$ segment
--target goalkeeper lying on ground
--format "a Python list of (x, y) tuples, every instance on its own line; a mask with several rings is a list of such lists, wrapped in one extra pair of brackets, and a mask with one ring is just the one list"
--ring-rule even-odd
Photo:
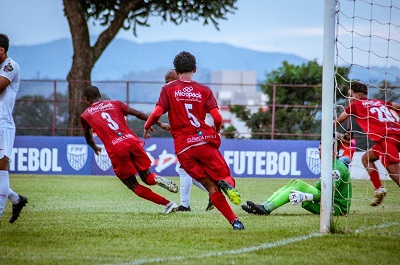
[[(269, 215), (271, 212), (290, 201), (294, 205), (301, 203), (302, 207), (312, 213), (316, 214), (320, 214), (321, 183), (320, 178), (315, 187), (299, 179), (292, 179), (291, 181), (277, 191), (262, 204), (256, 204), (251, 201), (247, 201), (247, 205), (241, 205), (242, 209), (247, 212), (252, 214)], [(336, 159), (335, 151), (334, 153), (334, 160), (332, 166), (333, 193), (334, 197), (333, 205), (334, 209), (334, 215), (347, 215), (350, 209), (352, 194), (352, 186), (349, 171), (343, 163)], [(321, 156), (321, 143), (319, 146), (319, 152)]]

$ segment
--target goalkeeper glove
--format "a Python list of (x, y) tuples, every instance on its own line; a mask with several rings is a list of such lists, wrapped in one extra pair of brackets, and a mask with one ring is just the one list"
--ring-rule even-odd
[(294, 190), (292, 190), (290, 195), (289, 193), (289, 199), (292, 204), (292, 205), (296, 205), (304, 201), (313, 201), (313, 195), (308, 193), (304, 193), (300, 191)]

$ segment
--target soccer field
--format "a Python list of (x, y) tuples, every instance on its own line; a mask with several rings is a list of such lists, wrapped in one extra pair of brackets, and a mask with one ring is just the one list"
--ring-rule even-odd
[[(11, 175), (11, 185), (14, 190), (28, 197), (29, 204), (23, 210), (19, 219), (13, 224), (7, 223), (12, 211), (9, 201), (0, 221), (0, 265), (33, 264), (221, 264), (398, 264), (400, 256), (400, 189), (391, 181), (384, 181), (389, 193), (381, 207), (372, 207), (368, 205), (373, 189), (368, 181), (353, 181), (353, 201), (350, 216), (335, 218), (338, 234), (319, 234), (319, 216), (310, 214), (299, 206), (286, 205), (273, 212), (270, 216), (255, 216), (243, 212), (239, 206), (231, 205), (245, 226), (245, 230), (235, 231), (217, 210), (205, 211), (208, 200), (208, 195), (193, 185), (192, 189), (191, 204), (192, 212), (179, 212), (163, 215), (164, 207), (139, 198), (130, 191), (115, 177), (74, 176)], [(260, 204), (275, 190), (286, 183), (289, 179), (255, 179), (237, 178), (237, 189), (241, 192), (243, 201), (250, 200)], [(157, 186), (151, 188), (179, 204), (179, 194), (173, 194)], [(315, 184), (316, 180), (305, 179), (308, 183)], [(178, 183), (180, 178), (170, 178)]]

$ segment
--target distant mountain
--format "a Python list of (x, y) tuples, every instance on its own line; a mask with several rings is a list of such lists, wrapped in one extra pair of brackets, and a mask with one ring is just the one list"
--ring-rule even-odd
[[(291, 54), (260, 52), (236, 47), (226, 44), (217, 44), (204, 42), (172, 41), (140, 44), (125, 40), (115, 39), (105, 51), (93, 69), (92, 80), (118, 80), (125, 79), (133, 74), (143, 78), (143, 74), (159, 69), (168, 69), (173, 68), (172, 62), (176, 54), (183, 50), (189, 51), (196, 56), (198, 67), (206, 72), (217, 70), (236, 70), (257, 71), (257, 79), (264, 80), (265, 73), (281, 66), (282, 61), (286, 60), (294, 64), (300, 64), (308, 61), (307, 60)], [(10, 47), (9, 55), (19, 63), (21, 68), (21, 79), (65, 79), (67, 74), (71, 67), (73, 50), (71, 40), (66, 39), (38, 45), (26, 46), (14, 46)], [(157, 78), (163, 80), (164, 73)]]
[[(100, 58), (92, 72), (92, 80), (149, 80), (162, 82), (166, 70), (173, 67), (172, 63), (174, 56), (183, 50), (189, 51), (196, 56), (198, 68), (196, 79), (201, 82), (209, 82), (211, 70), (233, 70), (256, 71), (258, 81), (265, 81), (265, 74), (281, 66), (285, 60), (292, 64), (299, 65), (309, 60), (291, 54), (268, 52), (261, 52), (237, 47), (222, 43), (217, 43), (182, 41), (170, 41), (141, 44), (116, 38), (105, 51)], [(72, 44), (70, 39), (63, 39), (52, 42), (38, 45), (24, 46), (10, 46), (9, 55), (21, 65), (21, 79), (60, 79), (65, 80), (72, 63)], [(398, 81), (400, 71), (398, 67), (391, 68), (389, 74), (382, 68), (374, 67), (375, 71), (370, 71), (366, 74), (364, 69), (356, 69), (352, 73), (352, 78), (363, 80), (382, 80), (386, 76), (390, 82)]]
[(369, 69), (357, 66), (353, 66), (349, 75), (350, 79), (357, 79), (369, 84), (379, 85), (383, 80), (390, 81), (391, 85), (400, 84), (400, 68), (392, 66), (387, 69), (382, 67), (373, 66), (369, 67)]

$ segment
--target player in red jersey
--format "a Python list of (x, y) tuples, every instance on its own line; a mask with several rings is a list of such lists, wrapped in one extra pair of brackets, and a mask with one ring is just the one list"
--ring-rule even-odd
[[(202, 184), (195, 180), (187, 174), (187, 172), (181, 167), (179, 161), (178, 163), (178, 172), (180, 179), (180, 206), (178, 207), (178, 211), (191, 211), (190, 204), (190, 198), (191, 188), (192, 184), (196, 186), (200, 189), (208, 193), (208, 192), (204, 187)], [(176, 69), (169, 69), (165, 76), (165, 82), (168, 83), (173, 81), (179, 79), (179, 77), (175, 70)], [(214, 207), (211, 201), (209, 199), (209, 202), (206, 208), (206, 211), (212, 210)]]
[(353, 82), (349, 89), (349, 100), (350, 104), (345, 109), (343, 113), (335, 120), (334, 125), (339, 125), (349, 117), (353, 116), (363, 131), (367, 133), (369, 139), (375, 143), (370, 149), (366, 151), (362, 157), (362, 162), (368, 173), (374, 189), (374, 197), (370, 204), (372, 206), (376, 206), (382, 203), (387, 191), (382, 185), (377, 168), (374, 162), (380, 159), (382, 163), (387, 170), (392, 180), (400, 187), (400, 161), (399, 157), (400, 145), (400, 125), (396, 119), (392, 115), (391, 110), (400, 111), (400, 103), (386, 102), (379, 99), (367, 99), (368, 90), (367, 86), (359, 82)]
[[(225, 193), (234, 204), (240, 205), (241, 199), (239, 194), (235, 187), (235, 181), (231, 175), (230, 170), (224, 158), (218, 149), (221, 142), (219, 134), (222, 122), (222, 117), (218, 109), (217, 102), (210, 88), (193, 80), (193, 75), (196, 71), (196, 60), (194, 56), (188, 52), (183, 51), (176, 56), (173, 61), (174, 67), (180, 78), (164, 85), (161, 91), (160, 96), (155, 108), (144, 126), (144, 137), (146, 138), (150, 127), (158, 121), (162, 114), (168, 112), (168, 116), (171, 128), (170, 130), (174, 140), (175, 152), (184, 170), (193, 178), (201, 183), (208, 191), (213, 204), (231, 224), (234, 230), (238, 230), (245, 229), (243, 225), (227, 202), (221, 190)], [(210, 114), (214, 120), (213, 128), (205, 123), (206, 112)]]
[[(101, 150), (94, 141), (92, 131), (95, 131), (97, 135), (103, 143), (110, 159), (116, 176), (131, 190), (138, 196), (142, 198), (164, 206), (166, 207), (164, 213), (169, 213), (177, 210), (177, 205), (173, 202), (163, 197), (144, 186), (139, 184), (136, 178), (137, 173), (145, 184), (149, 185), (153, 185), (157, 184), (162, 187), (167, 189), (172, 192), (178, 192), (178, 186), (174, 183), (162, 177), (150, 172), (151, 161), (143, 148), (144, 142), (136, 135), (131, 130), (128, 126), (124, 116), (132, 115), (142, 120), (147, 120), (148, 115), (130, 107), (120, 101), (114, 100), (101, 100), (101, 96), (98, 88), (94, 86), (89, 86), (85, 88), (83, 95), (88, 107), (81, 116), (81, 121), (84, 131), (85, 138), (87, 143), (94, 151), (97, 156)], [(157, 121), (157, 125), (166, 130), (170, 130), (169, 125)]]

